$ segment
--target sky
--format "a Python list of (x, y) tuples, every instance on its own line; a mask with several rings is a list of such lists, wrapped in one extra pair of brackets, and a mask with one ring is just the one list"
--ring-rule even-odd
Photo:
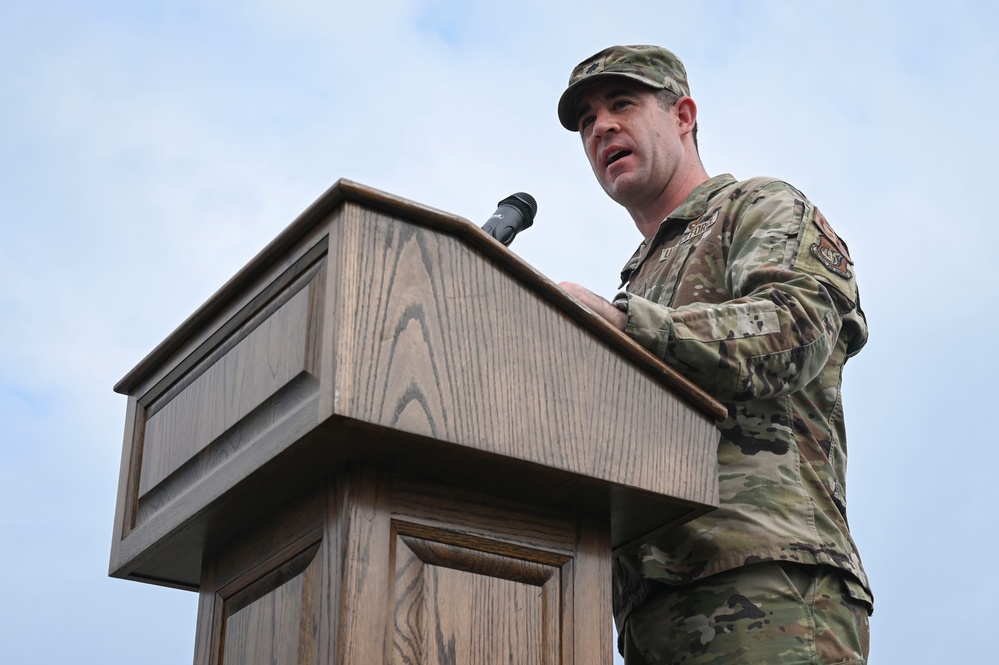
[(517, 190), (533, 193), (540, 205), (535, 225), (516, 239), (511, 250), (555, 281), (572, 280), (611, 298), (620, 269), (641, 239), (626, 212), (604, 196), (591, 174), (576, 135), (560, 128), (554, 109), (573, 65), (610, 44), (655, 43), (671, 48), (684, 60), (698, 109), (700, 152), (709, 174), (782, 177), (803, 191), (849, 244), (871, 332), (870, 343), (846, 368), (844, 391), (849, 441), (849, 518), (877, 599), (872, 624), (872, 663), (980, 662), (992, 650), (994, 598), (999, 594), (996, 523), (999, 451), (989, 383), (999, 367), (980, 337), (999, 327), (996, 269), (999, 228), (989, 192), (995, 181), (999, 5), (986, 0), (946, 2), (634, 1), (562, 3), (398, 0), (352, 3), (299, 0), (6, 1), (0, 5), (0, 560), (6, 574), (0, 609), (0, 661), (7, 663), (191, 663), (197, 594), (106, 577), (125, 416), (125, 400), (112, 386), (338, 178), (349, 179), (484, 223), (500, 199)]

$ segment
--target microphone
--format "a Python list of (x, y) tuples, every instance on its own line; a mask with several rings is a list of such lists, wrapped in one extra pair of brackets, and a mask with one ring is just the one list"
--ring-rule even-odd
[(497, 210), (482, 227), (482, 229), (505, 246), (509, 246), (517, 234), (521, 231), (532, 226), (537, 210), (536, 200), (530, 194), (519, 192), (499, 201)]

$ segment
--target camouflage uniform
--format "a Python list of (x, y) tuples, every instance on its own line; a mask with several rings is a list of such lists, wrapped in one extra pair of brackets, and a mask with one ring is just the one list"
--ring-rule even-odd
[(624, 652), (627, 665), (646, 663), (688, 665), (731, 665), (735, 663), (798, 665), (864, 665), (869, 647), (867, 608), (844, 595), (841, 576), (830, 566), (796, 566), (766, 562), (714, 575), (691, 585), (676, 587), (662, 585), (629, 616)]
[(719, 424), (719, 509), (642, 545), (636, 552), (615, 559), (615, 617), (619, 626), (658, 582), (681, 585), (763, 561), (793, 562), (830, 567), (841, 571), (847, 597), (869, 609), (873, 597), (847, 524), (845, 499), (846, 443), (840, 389), (843, 364), (866, 343), (867, 331), (848, 250), (820, 213), (800, 192), (784, 182), (763, 178), (739, 182), (727, 174), (702, 182), (639, 248), (621, 274), (627, 289), (614, 302), (628, 313), (626, 333), (728, 405), (729, 417)]
[[(846, 440), (840, 392), (843, 365), (866, 344), (867, 331), (848, 250), (816, 208), (801, 193), (783, 181), (761, 178), (740, 182), (726, 174), (704, 181), (663, 221), (654, 236), (644, 241), (621, 274), (627, 290), (614, 301), (627, 315), (626, 333), (729, 406), (727, 418), (719, 424), (719, 509), (641, 545), (613, 562), (615, 616), (623, 641), (654, 660), (685, 663), (774, 662), (864, 662), (867, 650), (867, 614), (874, 600), (847, 524), (845, 496)], [(577, 64), (558, 103), (558, 119), (569, 131), (578, 131), (579, 96), (600, 80), (622, 79), (684, 97), (690, 94), (685, 68), (679, 58), (660, 46), (612, 46)]]

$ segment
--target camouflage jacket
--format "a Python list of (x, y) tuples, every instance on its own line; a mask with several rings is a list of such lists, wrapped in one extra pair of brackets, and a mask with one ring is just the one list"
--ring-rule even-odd
[(785, 182), (762, 178), (739, 182), (725, 174), (702, 183), (660, 226), (656, 234), (641, 245), (621, 275), (628, 289), (615, 300), (628, 314), (626, 333), (728, 406), (729, 418), (720, 422), (719, 467), (720, 508), (617, 558), (614, 565), (615, 611), (619, 624), (650, 588), (649, 579), (677, 585), (762, 560), (783, 560), (835, 566), (844, 571), (849, 594), (871, 605), (870, 588), (847, 524), (845, 494), (847, 451), (840, 387), (844, 363), (866, 343), (867, 331), (848, 250), (816, 208), (800, 193)]

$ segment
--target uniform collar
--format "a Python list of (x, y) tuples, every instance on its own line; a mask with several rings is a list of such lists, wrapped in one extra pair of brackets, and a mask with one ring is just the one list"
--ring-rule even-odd
[(621, 288), (627, 283), (631, 275), (644, 260), (647, 249), (655, 243), (658, 238), (664, 234), (671, 221), (689, 221), (702, 217), (705, 213), (709, 204), (716, 193), (726, 187), (736, 182), (735, 178), (729, 174), (723, 174), (708, 179), (695, 187), (684, 201), (662, 221), (653, 237), (644, 240), (621, 272)]
[(660, 224), (660, 230), (670, 219), (679, 219), (690, 220), (703, 216), (713, 195), (724, 187), (736, 182), (735, 178), (729, 174), (723, 174), (708, 179), (693, 189), (686, 199)]

